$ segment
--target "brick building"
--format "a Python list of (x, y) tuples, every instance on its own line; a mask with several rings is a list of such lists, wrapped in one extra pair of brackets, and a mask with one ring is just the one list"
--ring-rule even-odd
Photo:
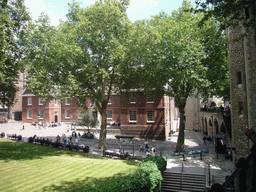
[[(177, 111), (174, 105), (174, 100), (167, 96), (163, 96), (162, 98), (155, 98), (149, 95), (144, 94), (141, 92), (133, 92), (129, 100), (125, 96), (115, 95), (111, 95), (107, 108), (107, 124), (111, 124), (113, 122), (119, 123), (120, 125), (121, 134), (128, 135), (134, 135), (135, 137), (153, 139), (166, 140), (171, 131), (176, 129), (177, 127), (179, 117)], [(80, 119), (81, 109), (77, 104), (77, 99), (70, 100), (66, 99), (62, 104), (57, 98), (49, 102), (45, 102), (36, 96), (29, 90), (25, 90), (22, 94), (22, 121), (31, 123), (34, 122), (50, 123), (55, 122), (71, 122)], [(100, 121), (100, 114), (92, 107), (93, 105), (88, 98), (86, 105), (91, 111)]]

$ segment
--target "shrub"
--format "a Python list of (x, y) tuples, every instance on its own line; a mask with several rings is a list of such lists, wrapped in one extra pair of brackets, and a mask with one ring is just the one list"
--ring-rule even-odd
[(99, 184), (95, 187), (91, 186), (85, 187), (87, 188), (80, 191), (96, 192), (127, 192), (125, 191), (134, 192), (157, 192), (161, 191), (161, 186), (162, 176), (157, 166), (154, 162), (142, 162), (139, 167), (138, 171), (132, 174), (106, 181), (103, 182)]
[(166, 170), (167, 162), (163, 157), (159, 156), (151, 156), (147, 157), (145, 160), (144, 159), (142, 163), (151, 161), (152, 162), (153, 162), (157, 165), (158, 169), (162, 172)]
[(140, 164), (140, 169), (146, 172), (147, 173), (148, 183), (147, 185), (148, 191), (161, 191), (161, 187), (162, 175), (155, 162), (147, 161), (149, 162), (144, 162)]

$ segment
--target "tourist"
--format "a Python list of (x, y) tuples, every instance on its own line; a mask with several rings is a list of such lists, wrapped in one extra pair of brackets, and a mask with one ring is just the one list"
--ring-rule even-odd
[(148, 145), (148, 141), (146, 139), (144, 145), (145, 143), (145, 149), (147, 150), (148, 147), (149, 149)]
[(153, 145), (152, 150), (152, 156), (155, 156), (156, 149)]
[(122, 153), (122, 146), (120, 144), (119, 149), (120, 156)]
[(146, 156), (149, 157), (150, 155), (150, 149), (148, 147), (146, 150)]
[(143, 152), (144, 150), (144, 148), (142, 144), (140, 147), (140, 152)]
[(205, 146), (206, 144), (206, 136), (204, 134), (203, 139)]

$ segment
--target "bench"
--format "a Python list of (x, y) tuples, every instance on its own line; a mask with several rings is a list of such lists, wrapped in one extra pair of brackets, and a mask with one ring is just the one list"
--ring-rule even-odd
[(203, 149), (201, 150), (192, 151), (184, 152), (172, 153), (171, 156), (182, 156), (184, 161), (185, 159), (185, 157), (188, 156), (193, 156), (200, 155), (200, 159), (202, 160), (202, 156), (207, 153), (209, 153), (208, 149)]

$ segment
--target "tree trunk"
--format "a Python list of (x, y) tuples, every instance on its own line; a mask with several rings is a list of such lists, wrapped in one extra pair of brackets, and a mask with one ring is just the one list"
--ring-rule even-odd
[(106, 126), (107, 115), (106, 112), (106, 106), (105, 109), (102, 109), (101, 117), (102, 115), (101, 127), (99, 139), (99, 142), (98, 149), (102, 150), (106, 150), (107, 149), (106, 144), (106, 131), (107, 133)]
[(185, 126), (185, 120), (184, 115), (185, 113), (184, 108), (180, 107), (179, 106), (180, 116), (180, 120), (179, 133), (177, 142), (176, 151), (177, 152), (183, 152), (184, 150), (184, 144), (185, 132), (184, 134)]

